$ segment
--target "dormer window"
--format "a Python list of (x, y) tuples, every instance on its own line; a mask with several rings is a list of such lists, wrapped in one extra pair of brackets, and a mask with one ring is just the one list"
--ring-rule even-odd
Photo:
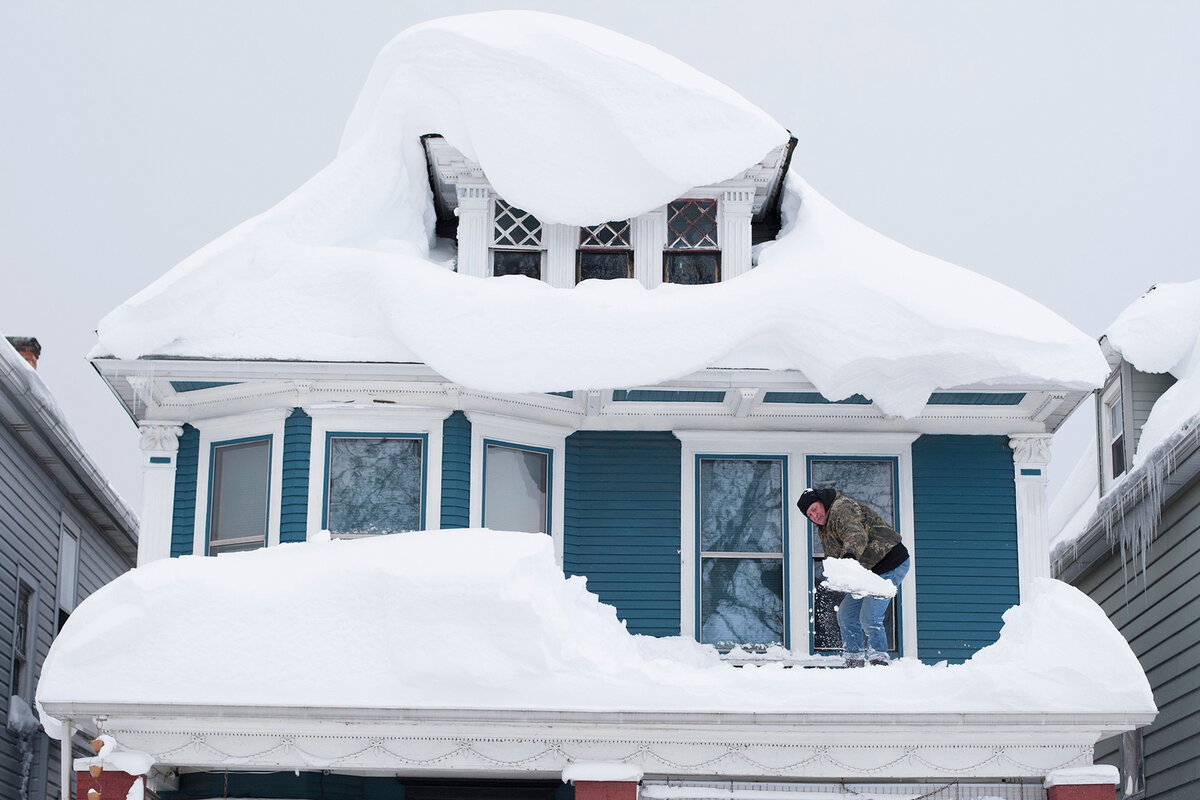
[(493, 235), (493, 245), (491, 249), (492, 274), (496, 276), (509, 275), (522, 275), (541, 281), (543, 260), (542, 239), (543, 226), (540, 221), (530, 213), (510, 205), (497, 197), (495, 204)]
[(718, 232), (717, 200), (681, 200), (667, 204), (667, 245), (664, 251), (663, 282), (692, 285), (716, 283), (720, 280), (720, 252), (717, 238)]
[(634, 262), (631, 241), (631, 225), (629, 220), (610, 222), (580, 229), (580, 241), (577, 257), (576, 282), (591, 279), (616, 279), (633, 277)]
[(1124, 419), (1122, 398), (1119, 392), (1105, 407), (1105, 412), (1108, 419), (1108, 426), (1111, 441), (1110, 450), (1112, 472), (1110, 477), (1115, 478), (1126, 472), (1124, 441)]

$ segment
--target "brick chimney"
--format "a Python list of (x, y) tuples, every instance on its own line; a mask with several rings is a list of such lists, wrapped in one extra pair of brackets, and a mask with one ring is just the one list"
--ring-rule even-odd
[(21, 356), (35, 369), (41, 352), (41, 346), (37, 339), (33, 337), (24, 337), (10, 336), (5, 338)]

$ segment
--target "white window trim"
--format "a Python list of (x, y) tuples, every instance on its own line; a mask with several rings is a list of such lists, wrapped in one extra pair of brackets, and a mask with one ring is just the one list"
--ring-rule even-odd
[(15, 674), (10, 674), (10, 684), (9, 689), (12, 695), (19, 696), (32, 706), (34, 702), (34, 674), (37, 670), (36, 660), (39, 625), (41, 588), (34, 575), (22, 566), (17, 565), (16, 593), (12, 596), (14, 601), (12, 623), (13, 636), (9, 656), (9, 670), (13, 669), (17, 653), (16, 634), (20, 595), (23, 585), (30, 588), (29, 628), (27, 632), (27, 640), (24, 654), (25, 672), (21, 685), (16, 685)]
[[(79, 602), (79, 567), (83, 544), (81, 528), (64, 512), (60, 512), (60, 538), (55, 590), (55, 625), (57, 630), (57, 614), (59, 610), (65, 610), (68, 614), (73, 613)], [(62, 576), (62, 558), (63, 544), (67, 536), (72, 536), (75, 540), (76, 545), (75, 554), (75, 562), (72, 566), (71, 573), (74, 577), (74, 584), (71, 588), (72, 592), (69, 607), (62, 605), (63, 586), (60, 585)]]
[[(1101, 438), (1100, 456), (1101, 470), (1101, 495), (1121, 476), (1114, 477), (1112, 473), (1112, 446), (1115, 436), (1112, 426), (1110, 408), (1117, 401), (1121, 401), (1123, 420), (1131, 412), (1125, 401), (1123, 389), (1123, 375), (1119, 374), (1115, 381), (1101, 393), (1099, 410)], [(1129, 441), (1125, 440), (1124, 444), (1126, 459), (1125, 469), (1122, 475), (1128, 472), (1130, 465)], [(1122, 435), (1126, 432), (1121, 430)]]
[[(695, 539), (696, 517), (695, 461), (697, 455), (752, 455), (785, 457), (788, 475), (785, 497), (789, 541), (787, 551), (789, 644), (793, 651), (806, 654), (810, 651), (809, 619), (808, 562), (811, 558), (808, 520), (798, 510), (794, 503), (807, 485), (807, 457), (812, 456), (877, 456), (897, 459), (901, 530), (913, 564), (901, 585), (903, 657), (915, 657), (918, 652), (915, 587), (918, 566), (913, 536), (914, 522), (911, 444), (920, 436), (915, 433), (890, 433), (884, 434), (717, 431), (676, 430), (675, 435), (681, 440), (681, 518), (680, 579), (681, 636), (695, 638), (697, 552)], [(805, 576), (798, 584), (796, 576)]]
[(485, 453), (484, 440), (496, 440), (515, 445), (526, 445), (550, 450), (552, 454), (551, 475), (551, 512), (549, 524), (556, 560), (560, 566), (563, 562), (563, 547), (565, 463), (565, 438), (575, 431), (571, 428), (521, 420), (470, 410), (466, 415), (471, 423), (470, 527), (475, 528), (482, 527), (483, 509), (483, 477)]
[(425, 530), (441, 529), (442, 448), (443, 422), (452, 412), (448, 409), (347, 405), (304, 407), (312, 422), (307, 515), (308, 531), (317, 531), (326, 527), (322, 518), (326, 499), (327, 478), (325, 474), (327, 434), (341, 432), (391, 434), (427, 434), (424, 470), (426, 485), (422, 488), (426, 503), (423, 512)]
[(279, 544), (282, 483), (284, 426), (286, 418), (293, 412), (291, 408), (277, 408), (258, 411), (236, 416), (208, 419), (198, 422), (199, 438), (195, 523), (192, 553), (207, 556), (206, 535), (208, 524), (212, 445), (234, 440), (256, 437), (271, 437), (270, 460), (270, 480), (268, 488), (267, 536), (266, 547)]

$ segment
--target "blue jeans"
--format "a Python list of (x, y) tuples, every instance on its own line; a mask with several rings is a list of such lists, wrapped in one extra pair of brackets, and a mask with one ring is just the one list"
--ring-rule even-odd
[[(867, 658), (878, 660), (889, 660), (887, 639), (884, 623), (885, 614), (891, 600), (877, 597), (855, 598), (847, 593), (839, 605), (837, 615), (843, 646), (843, 656), (848, 659), (864, 660), (864, 651)], [(906, 559), (901, 565), (880, 576), (899, 587), (911, 564), (911, 559)]]

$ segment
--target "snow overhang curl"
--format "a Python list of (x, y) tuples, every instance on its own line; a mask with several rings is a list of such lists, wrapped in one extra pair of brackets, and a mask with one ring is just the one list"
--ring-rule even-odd
[(783, 235), (761, 250), (758, 268), (725, 284), (647, 288), (632, 280), (589, 281), (568, 290), (518, 277), (479, 279), (451, 272), (452, 251), (431, 248), (434, 217), (421, 134), (436, 132), (479, 163), (500, 196), (548, 221), (583, 224), (630, 217), (662, 205), (690, 188), (732, 177), (788, 140), (785, 129), (725, 86), (648, 46), (585, 23), (533, 12), (497, 12), (428, 22), (403, 33), (380, 56), (346, 130), (342, 148), (333, 162), (281, 203), (203, 248), (101, 320), (95, 356), (422, 362), (456, 383), (484, 391), (535, 392), (636, 387), (676, 379), (712, 366), (795, 370), (833, 401), (861, 392), (891, 415), (915, 416), (935, 389), (988, 384), (1076, 390), (1098, 387), (1108, 370), (1096, 343), (1036, 302), (985, 278), (904, 247), (846, 217), (791, 172), (785, 179)]
[(584, 577), (564, 577), (549, 536), (474, 529), (283, 545), (247, 553), (159, 560), (121, 576), (80, 603), (51, 647), (38, 688), (39, 709), (64, 704), (140, 703), (236, 706), (615, 711), (904, 713), (1027, 712), (1153, 713), (1151, 690), (1133, 653), (1101, 609), (1083, 593), (1058, 581), (1038, 580), (1024, 603), (1006, 613), (999, 641), (960, 666), (930, 665), (905, 658), (884, 670), (785, 669), (781, 663), (733, 667), (711, 647), (687, 638), (631, 635), (612, 608), (587, 591)]

